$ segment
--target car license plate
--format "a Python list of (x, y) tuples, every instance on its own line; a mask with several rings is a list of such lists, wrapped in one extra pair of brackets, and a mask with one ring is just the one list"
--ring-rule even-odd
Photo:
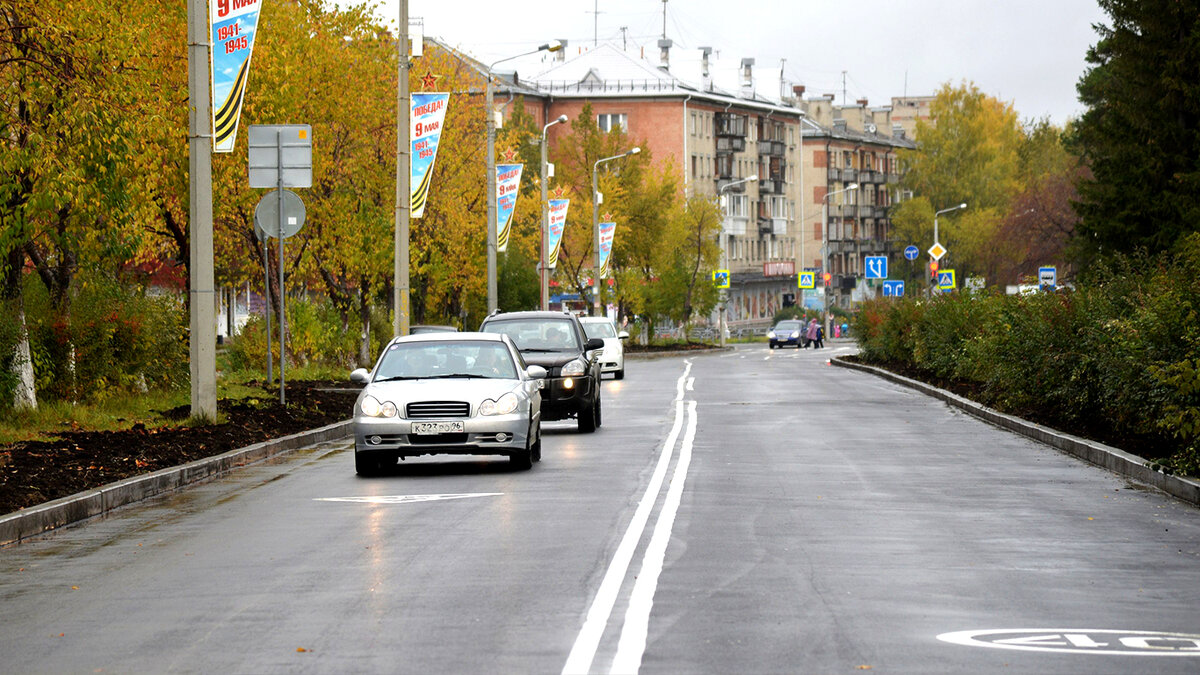
[(446, 421), (444, 422), (416, 422), (412, 423), (412, 433), (419, 435), (430, 435), (448, 433), (462, 433), (464, 430), (463, 422), (459, 421)]

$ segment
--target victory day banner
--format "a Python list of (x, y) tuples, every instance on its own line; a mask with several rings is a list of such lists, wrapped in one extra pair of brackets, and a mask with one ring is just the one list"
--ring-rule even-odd
[(213, 126), (213, 151), (220, 153), (232, 152), (236, 137), (257, 28), (261, 0), (210, 0), (210, 24), (212, 43), (211, 66), (211, 79)]
[(599, 224), (600, 279), (610, 277), (610, 260), (615, 232), (615, 222), (604, 222)]
[(523, 167), (523, 164), (505, 164), (496, 166), (497, 176), (497, 250), (504, 253), (507, 249), (512, 219), (519, 190), (519, 183)]
[(565, 225), (570, 199), (553, 199), (548, 201), (549, 209), (549, 239), (548, 244), (549, 254), (548, 269), (556, 269), (560, 245)]
[(433, 168), (436, 157), (448, 101), (450, 93), (412, 93), (411, 132), (411, 218), (418, 218), (423, 215), (429, 192)]

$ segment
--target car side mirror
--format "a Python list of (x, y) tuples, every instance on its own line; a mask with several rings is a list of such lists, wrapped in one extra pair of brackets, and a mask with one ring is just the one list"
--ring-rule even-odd
[(625, 340), (623, 339), (627, 339), (630, 337), (628, 332), (626, 331), (620, 331), (617, 336), (620, 339)]
[(589, 338), (585, 344), (585, 351), (599, 350), (604, 348), (604, 342), (602, 338)]
[(368, 383), (370, 379), (370, 372), (364, 368), (359, 368), (351, 371), (349, 378), (351, 382), (364, 385)]
[(547, 376), (547, 371), (543, 366), (531, 365), (526, 368), (526, 375), (532, 379), (545, 379)]

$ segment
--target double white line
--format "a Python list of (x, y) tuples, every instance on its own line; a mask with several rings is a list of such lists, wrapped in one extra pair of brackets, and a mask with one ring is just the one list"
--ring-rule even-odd
[(677, 383), (673, 426), (661, 450), (657, 464), (643, 496), (606, 572), (563, 669), (563, 675), (590, 673), (599, 643), (603, 635), (635, 551), (644, 534), (650, 514), (656, 502), (686, 418), (686, 428), (673, 475), (632, 591), (611, 673), (635, 673), (639, 670), (647, 639), (649, 617), (658, 580), (664, 564), (666, 549), (679, 506), (691, 457), (697, 422), (695, 400), (684, 401), (684, 393), (692, 364), (689, 360)]

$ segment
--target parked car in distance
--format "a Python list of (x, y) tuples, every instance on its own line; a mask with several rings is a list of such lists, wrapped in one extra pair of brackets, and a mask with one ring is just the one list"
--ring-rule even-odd
[(576, 418), (579, 432), (590, 433), (601, 425), (601, 372), (599, 354), (605, 345), (602, 339), (588, 339), (579, 319), (572, 314), (548, 311), (524, 311), (494, 314), (485, 319), (480, 331), (504, 334), (512, 339), (527, 364), (542, 366), (547, 371), (541, 402), (542, 421), (550, 421)]
[(777, 323), (767, 334), (770, 349), (787, 345), (792, 345), (798, 348), (804, 346), (804, 333), (805, 327), (803, 322), (799, 320), (784, 320)]
[(356, 472), (361, 475), (373, 475), (407, 457), (434, 454), (497, 454), (507, 456), (515, 467), (526, 469), (541, 458), (541, 382), (547, 373), (543, 367), (526, 365), (511, 339), (498, 334), (437, 332), (428, 334), (393, 338), (384, 348), (372, 371), (360, 368), (350, 373), (351, 381), (365, 385), (353, 408)]
[(601, 373), (613, 373), (615, 379), (619, 380), (623, 379), (625, 374), (623, 341), (629, 338), (628, 332), (617, 330), (612, 320), (606, 317), (581, 316), (579, 319), (588, 338), (598, 338), (603, 340), (604, 347), (600, 355)]
[(414, 335), (431, 333), (450, 332), (458, 332), (458, 328), (454, 326), (438, 325), (414, 325), (409, 327), (409, 334)]

